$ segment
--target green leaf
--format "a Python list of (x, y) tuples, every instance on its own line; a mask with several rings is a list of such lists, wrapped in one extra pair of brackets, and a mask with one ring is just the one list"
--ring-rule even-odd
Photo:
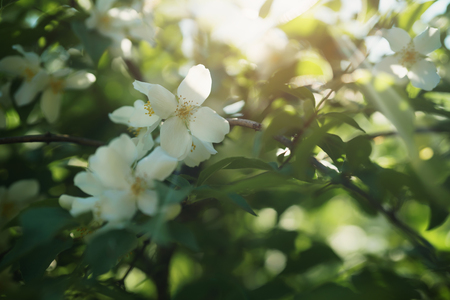
[(230, 199), (236, 204), (240, 207), (245, 211), (255, 216), (257, 216), (250, 206), (244, 198), (238, 194), (234, 193), (231, 193), (226, 196)]
[(73, 244), (73, 239), (69, 237), (65, 238), (56, 238), (44, 244), (38, 246), (31, 251), (20, 259), (20, 270), (23, 278), (25, 282), (28, 282), (43, 276), (46, 270), (57, 255), (61, 252), (70, 248)]
[(187, 180), (179, 175), (177, 175), (171, 174), (166, 180), (175, 185), (181, 188), (187, 188), (191, 186), (191, 185), (188, 180)]
[(355, 128), (365, 133), (365, 132), (358, 124), (354, 119), (343, 113), (340, 113), (333, 112), (329, 113), (320, 115), (319, 116), (320, 119), (324, 118), (325, 119), (330, 118), (334, 118)]
[(226, 158), (208, 167), (202, 171), (199, 175), (197, 182), (197, 186), (201, 186), (206, 180), (216, 172), (222, 169), (239, 169), (250, 168), (264, 170), (273, 170), (273, 168), (268, 164), (260, 160), (256, 159), (241, 157), (233, 157), (229, 158)]
[(305, 272), (309, 269), (318, 265), (328, 263), (341, 263), (342, 261), (329, 246), (321, 243), (314, 243), (311, 247), (297, 255), (287, 261), (286, 267), (281, 274), (289, 274), (293, 273), (296, 274)]
[(77, 36), (78, 36), (82, 43), (86, 51), (92, 59), (96, 66), (105, 51), (111, 44), (111, 40), (104, 36), (93, 30), (89, 30), (85, 25), (83, 21), (73, 21), (71, 24), (72, 29)]
[(412, 27), (417, 20), (420, 19), (421, 15), (436, 1), (426, 1), (428, 2), (420, 3), (409, 3), (406, 9), (399, 14), (398, 21), (398, 27), (399, 27), (407, 31), (407, 32), (412, 33)]
[(93, 273), (94, 278), (107, 272), (116, 265), (119, 259), (137, 247), (137, 240), (136, 235), (126, 230), (112, 230), (97, 236), (90, 241), (86, 248), (84, 260), (90, 267)]
[(261, 190), (265, 190), (281, 186), (286, 187), (292, 186), (297, 187), (298, 183), (291, 176), (285, 175), (281, 173), (273, 171), (272, 172), (268, 172), (262, 173), (245, 179), (234, 182), (222, 188), (222, 190), (229, 193), (232, 192), (240, 193), (245, 192), (247, 193)]
[(274, 147), (279, 144), (273, 140), (273, 137), (279, 135), (284, 136), (282, 135), (288, 136), (293, 134), (301, 130), (303, 124), (303, 120), (298, 113), (290, 112), (282, 110), (275, 113), (275, 114), (267, 127), (262, 133), (261, 144), (262, 142), (262, 147), (261, 151), (263, 152), (270, 148), (269, 146), (275, 145)]
[(282, 299), (287, 299), (285, 298), (293, 293), (293, 289), (288, 285), (281, 278), (277, 277), (275, 279), (267, 283), (260, 287), (249, 292), (249, 299), (261, 300)]
[(158, 181), (155, 181), (155, 188), (158, 194), (158, 197), (160, 205), (171, 204), (176, 204), (182, 202), (191, 192), (193, 188), (189, 185), (189, 186), (178, 189), (171, 188), (166, 185), (165, 184)]
[(319, 142), (318, 146), (325, 152), (326, 152), (336, 165), (341, 165), (343, 161), (343, 158), (345, 154), (346, 145), (339, 136), (333, 134), (329, 134), (327, 133), (323, 139), (323, 140)]
[(23, 228), (23, 235), (17, 242), (13, 248), (3, 259), (0, 263), (0, 270), (12, 263), (39, 246), (49, 242), (51, 239), (64, 229), (77, 225), (75, 219), (71, 216), (69, 212), (61, 208), (51, 207), (53, 208), (41, 207), (24, 211), (19, 218)]
[(259, 13), (259, 17), (264, 18), (269, 14), (271, 6), (272, 6), (273, 0), (266, 0), (262, 6), (261, 7)]
[(296, 296), (295, 300), (327, 300), (331, 299), (336, 300), (360, 300), (361, 296), (355, 293), (347, 287), (341, 286), (335, 283), (326, 283), (314, 289), (313, 291), (301, 294)]
[(352, 170), (357, 170), (362, 166), (370, 163), (369, 157), (372, 151), (372, 146), (370, 141), (367, 137), (363, 136), (358, 136), (347, 142), (346, 153), (346, 157), (349, 165)]
[(431, 230), (436, 228), (440, 226), (445, 222), (449, 215), (449, 213), (448, 209), (432, 202), (432, 203), (429, 204), (430, 210), (430, 218), (427, 230)]
[(188, 228), (183, 224), (178, 223), (174, 222), (168, 223), (168, 227), (170, 234), (174, 241), (176, 241), (184, 245), (192, 250), (196, 252), (200, 252), (200, 248), (195, 237), (195, 236), (189, 228)]

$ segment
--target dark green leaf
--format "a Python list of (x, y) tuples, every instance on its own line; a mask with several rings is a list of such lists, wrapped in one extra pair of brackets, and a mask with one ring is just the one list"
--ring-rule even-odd
[(92, 59), (96, 65), (97, 65), (101, 57), (105, 51), (111, 44), (111, 40), (93, 30), (90, 30), (86, 27), (84, 22), (80, 21), (73, 21), (71, 24), (72, 29), (81, 41), (86, 51)]
[(230, 199), (236, 204), (240, 207), (245, 211), (255, 216), (257, 216), (250, 206), (244, 198), (238, 194), (234, 193), (231, 193), (226, 196)]
[(293, 294), (293, 289), (289, 286), (280, 278), (276, 277), (275, 279), (254, 290), (249, 293), (249, 298), (252, 299), (259, 300), (282, 299), (292, 294)]
[(115, 266), (120, 258), (124, 256), (137, 247), (137, 238), (134, 234), (126, 230), (113, 230), (97, 236), (91, 240), (87, 246), (85, 253), (85, 260), (91, 268), (94, 278), (105, 273)]
[(336, 165), (338, 165), (342, 164), (345, 153), (346, 145), (339, 136), (333, 134), (329, 134), (327, 133), (323, 139), (323, 140), (319, 142), (318, 146), (325, 152), (326, 152)]
[(347, 142), (346, 153), (346, 157), (349, 165), (352, 170), (360, 169), (363, 165), (370, 163), (369, 157), (372, 151), (372, 148), (370, 140), (364, 136), (358, 136)]
[(239, 169), (250, 168), (264, 170), (273, 170), (273, 168), (268, 164), (260, 160), (256, 159), (241, 157), (232, 157), (230, 158), (226, 158), (214, 164), (203, 170), (200, 174), (198, 178), (197, 185), (198, 186), (202, 185), (208, 178), (216, 172), (222, 169)]
[(176, 204), (182, 202), (191, 193), (192, 189), (190, 185), (181, 189), (174, 189), (169, 187), (163, 183), (156, 181), (155, 182), (155, 188), (158, 194), (159, 201), (160, 205), (169, 204)]
[(70, 248), (73, 244), (73, 239), (69, 237), (67, 238), (56, 238), (44, 244), (38, 246), (31, 251), (20, 259), (20, 268), (22, 276), (25, 282), (31, 281), (40, 277), (43, 275), (50, 264), (60, 252)]
[(315, 243), (308, 249), (300, 253), (298, 256), (288, 260), (285, 270), (284, 269), (283, 274), (294, 273), (302, 273), (306, 271), (311, 268), (324, 263), (340, 263), (341, 259), (337, 256), (331, 248), (324, 244), (320, 243)]
[(200, 251), (200, 249), (196, 239), (194, 235), (191, 230), (184, 225), (179, 223), (173, 222), (172, 222), (168, 224), (169, 231), (172, 238), (176, 241), (184, 245), (192, 250), (196, 252)]
[(365, 133), (365, 132), (358, 124), (353, 118), (343, 113), (338, 113), (333, 112), (325, 114), (319, 116), (320, 119), (334, 118), (355, 128)]
[(171, 174), (166, 180), (175, 185), (181, 188), (187, 188), (191, 186), (188, 180), (187, 180), (179, 175), (177, 175)]
[(447, 208), (432, 202), (432, 203), (429, 204), (430, 210), (430, 216), (429, 223), (427, 229), (427, 230), (431, 230), (436, 228), (443, 224), (449, 216), (449, 212)]
[(296, 296), (295, 300), (327, 300), (331, 299), (336, 300), (361, 300), (360, 295), (358, 295), (348, 288), (339, 285), (334, 283), (326, 283), (322, 285), (310, 292), (301, 294)]

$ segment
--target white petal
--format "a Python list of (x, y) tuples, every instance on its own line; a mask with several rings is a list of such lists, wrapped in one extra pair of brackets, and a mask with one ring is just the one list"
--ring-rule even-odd
[(414, 38), (413, 43), (414, 41), (415, 50), (420, 53), (424, 55), (426, 55), (441, 47), (440, 34), (439, 30), (438, 28), (434, 28), (428, 27), (426, 30)]
[(226, 134), (228, 134), (230, 129), (228, 121), (220, 116), (214, 111), (208, 107), (201, 107), (194, 113), (190, 120), (189, 127), (193, 135), (202, 140), (208, 142), (212, 142), (217, 143), (221, 142), (224, 138)]
[[(95, 197), (84, 198), (74, 197), (73, 198), (72, 205), (70, 211), (71, 215), (76, 216), (92, 211), (94, 214), (98, 208), (96, 207), (98, 202), (99, 202), (99, 198)], [(67, 201), (70, 199), (66, 198), (71, 196), (67, 196), (63, 199)], [(60, 197), (60, 204), (62, 202)]]
[(440, 81), (440, 77), (437, 73), (437, 70), (435, 66), (432, 62), (424, 60), (420, 60), (414, 65), (408, 74), (408, 77), (411, 81), (412, 85), (418, 88), (429, 91), (436, 87)]
[(383, 37), (387, 39), (390, 45), (391, 50), (395, 52), (399, 51), (406, 46), (411, 42), (411, 38), (408, 33), (404, 30), (400, 28), (390, 28), (392, 29), (383, 30)]
[(60, 206), (65, 209), (70, 210), (71, 210), (73, 202), (75, 201), (76, 197), (71, 196), (63, 194), (63, 195), (60, 196), (59, 201)]
[(105, 13), (106, 12), (113, 6), (116, 1), (117, 0), (100, 0), (96, 1), (96, 6), (97, 10), (101, 13)]
[(98, 178), (106, 188), (117, 189), (128, 189), (129, 187), (127, 180), (131, 175), (131, 171), (130, 166), (116, 151), (107, 146), (102, 147), (98, 148), (95, 154), (89, 158), (89, 168)]
[(154, 179), (162, 181), (166, 179), (175, 169), (178, 163), (177, 159), (167, 154), (161, 147), (156, 147), (150, 154), (144, 158), (137, 164), (136, 169), (136, 174), (138, 177), (142, 177), (146, 179), (146, 181), (151, 181)]
[(146, 190), (138, 196), (137, 203), (138, 208), (145, 214), (151, 216), (155, 215), (157, 211), (158, 205), (158, 197), (157, 193), (153, 190)]
[(112, 122), (129, 126), (129, 120), (131, 116), (134, 112), (134, 107), (130, 106), (122, 106), (114, 111), (114, 112), (108, 115), (110, 119)]
[(37, 94), (45, 88), (47, 84), (49, 79), (47, 74), (45, 71), (41, 71), (35, 75), (31, 81), (24, 80), (22, 84), (16, 92), (14, 96), (16, 102), (18, 106), (22, 106), (27, 104), (31, 102), (35, 98)]
[(74, 184), (87, 194), (94, 196), (98, 196), (101, 195), (104, 190), (104, 188), (100, 180), (91, 172), (80, 172), (75, 176), (74, 180)]
[(211, 154), (216, 154), (217, 152), (213, 147), (212, 143), (205, 142), (200, 140), (194, 136), (193, 137), (193, 143), (196, 147), (190, 151), (190, 152), (184, 160), (184, 162), (187, 166), (192, 167), (198, 166), (200, 163), (210, 158)]
[(113, 222), (126, 221), (131, 220), (137, 210), (135, 197), (130, 193), (126, 191), (122, 191), (108, 190), (104, 194), (100, 199), (100, 212), (101, 218), (107, 221)]
[(125, 163), (127, 163), (129, 167), (136, 161), (137, 157), (137, 152), (135, 144), (133, 142), (129, 136), (125, 134), (121, 134), (119, 137), (114, 139), (110, 142), (109, 147), (115, 150)]
[(142, 100), (136, 100), (134, 104), (134, 109), (133, 113), (130, 117), (129, 124), (133, 127), (148, 127), (152, 126), (156, 123), (161, 121), (160, 117), (153, 112), (151, 111), (151, 107), (149, 103), (145, 104)]
[(153, 148), (155, 143), (152, 136), (151, 131), (146, 129), (147, 128), (141, 128), (141, 129), (137, 137), (133, 138), (132, 139), (136, 146), (136, 147), (138, 154), (138, 159), (140, 159), (146, 154)]
[(384, 58), (378, 63), (376, 64), (375, 68), (375, 72), (383, 72), (388, 74), (392, 76), (396, 79), (403, 78), (408, 72), (408, 71), (405, 67), (400, 64), (396, 55), (391, 55), (393, 56), (388, 56)]
[(23, 76), (24, 71), (27, 67), (28, 66), (28, 62), (23, 57), (19, 56), (8, 56), (0, 60), (0, 72), (5, 73), (12, 75), (19, 76)]
[(27, 52), (23, 50), (22, 46), (18, 45), (13, 45), (15, 46), (11, 47), (23, 55), (28, 62), (28, 64), (33, 66), (35, 67), (39, 67), (40, 61), (39, 57), (36, 53), (32, 52)]
[(206, 69), (204, 65), (198, 65), (191, 68), (188, 73), (185, 79), (181, 83), (178, 88), (177, 93), (181, 103), (188, 102), (197, 106), (201, 105), (206, 99), (209, 95), (211, 91), (212, 80), (211, 78), (210, 71)]
[(49, 123), (53, 123), (54, 122), (58, 119), (60, 111), (61, 102), (62, 94), (60, 93), (54, 93), (52, 89), (51, 88), (47, 88), (43, 93), (41, 97), (41, 109), (45, 118), (46, 118)]
[(184, 122), (180, 118), (176, 117), (171, 117), (164, 122), (161, 126), (160, 132), (161, 146), (168, 154), (176, 158), (180, 159), (184, 159), (188, 153), (190, 149), (192, 144), (192, 140), (191, 135), (188, 131)]
[(152, 108), (157, 115), (163, 119), (168, 118), (176, 109), (178, 104), (174, 95), (169, 91), (160, 85), (141, 82), (136, 80), (133, 84), (134, 88), (147, 96), (151, 104)]
[(26, 201), (31, 199), (37, 196), (39, 191), (39, 184), (37, 180), (33, 179), (28, 179), (30, 180), (21, 180), (13, 183), (9, 188), (8, 192), (9, 198), (11, 201), (20, 202)]
[(93, 73), (89, 73), (83, 70), (72, 73), (72, 74), (68, 75), (68, 76), (65, 81), (65, 88), (68, 89), (84, 89), (88, 87), (94, 82), (95, 82), (96, 78)]

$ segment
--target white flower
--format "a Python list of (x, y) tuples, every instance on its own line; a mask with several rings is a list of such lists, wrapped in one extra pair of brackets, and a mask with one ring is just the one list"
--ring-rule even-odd
[(426, 59), (426, 55), (441, 47), (439, 28), (429, 28), (417, 36), (412, 40), (408, 33), (402, 29), (398, 28), (394, 28), (383, 31), (383, 35), (388, 41), (392, 50), (396, 54), (386, 57), (377, 64), (376, 70), (390, 74), (397, 78), (401, 79), (407, 76), (411, 82), (413, 86), (429, 91), (436, 87), (440, 80), (436, 67), (432, 62)]
[(15, 100), (18, 106), (22, 106), (31, 102), (39, 92), (43, 90), (42, 77), (47, 72), (40, 67), (41, 62), (39, 57), (36, 53), (30, 52), (25, 52), (20, 45), (15, 45), (12, 47), (24, 56), (14, 55), (5, 57), (0, 60), (0, 72), (19, 77), (24, 79), (21, 85), (14, 95)]
[(112, 140), (108, 146), (100, 147), (93, 156), (89, 157), (89, 171), (78, 173), (75, 177), (74, 182), (82, 191), (93, 196), (88, 198), (79, 198), (66, 195), (62, 195), (59, 201), (61, 206), (70, 210), (71, 214), (76, 216), (89, 211), (93, 212), (95, 220), (102, 222), (107, 221), (110, 226), (119, 226), (131, 220), (138, 210), (147, 215), (152, 216), (158, 213), (158, 196), (154, 188), (154, 180), (163, 181), (173, 172), (177, 165), (177, 160), (169, 156), (159, 147), (150, 154), (138, 162), (134, 168), (138, 153), (135, 145), (125, 133)]
[(32, 179), (22, 180), (12, 183), (8, 190), (5, 186), (0, 186), (0, 226), (4, 225), (8, 221), (15, 217), (19, 213), (21, 209), (25, 208), (31, 202), (36, 199), (39, 191), (39, 184), (36, 180)]
[(73, 72), (71, 69), (65, 68), (57, 71), (52, 74), (46, 75), (41, 77), (40, 81), (45, 87), (41, 97), (41, 109), (45, 117), (49, 123), (55, 122), (59, 116), (62, 96), (64, 90), (69, 89), (84, 89), (90, 86), (97, 79), (94, 75), (83, 70)]
[[(194, 152), (200, 144), (195, 144), (194, 137), (203, 142), (210, 143), (218, 143), (222, 141), (230, 129), (228, 121), (223, 118), (210, 108), (200, 106), (209, 95), (211, 90), (211, 78), (209, 70), (202, 65), (198, 65), (191, 68), (186, 77), (181, 83), (178, 88), (176, 96), (160, 85), (134, 81), (134, 88), (147, 95), (152, 108), (156, 115), (166, 120), (162, 123), (160, 132), (161, 146), (168, 154), (181, 160), (185, 159), (191, 151)], [(206, 156), (202, 156), (206, 159), (211, 155)]]
[(127, 125), (132, 132), (136, 134), (136, 137), (132, 139), (137, 147), (138, 153), (138, 159), (144, 156), (147, 152), (153, 148), (154, 142), (151, 133), (161, 122), (161, 118), (158, 117), (151, 108), (150, 103), (145, 103), (141, 100), (136, 100), (134, 103), (134, 107), (130, 106), (123, 106), (109, 114), (109, 119), (115, 123)]

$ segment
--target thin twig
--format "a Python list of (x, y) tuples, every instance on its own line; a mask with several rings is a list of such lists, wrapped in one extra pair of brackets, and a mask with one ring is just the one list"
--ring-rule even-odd
[(144, 81), (144, 78), (139, 68), (129, 59), (124, 59), (124, 61), (127, 67), (130, 74), (135, 79), (140, 81)]
[(28, 143), (35, 142), (42, 142), (46, 143), (57, 142), (66, 142), (73, 143), (81, 145), (95, 147), (99, 147), (105, 145), (103, 142), (80, 137), (76, 137), (60, 134), (53, 134), (49, 132), (43, 135), (32, 135), (24, 136), (8, 137), (0, 138), (0, 144)]
[(261, 131), (262, 129), (262, 124), (251, 120), (236, 118), (228, 118), (227, 121), (229, 122), (230, 126), (238, 126), (250, 128), (255, 130), (256, 131)]
[(149, 245), (150, 241), (149, 239), (148, 239), (144, 241), (142, 246), (139, 252), (137, 253), (136, 254), (133, 260), (130, 264), (128, 269), (124, 275), (117, 283), (119, 286), (124, 287), (124, 283), (126, 278), (134, 268), (136, 263), (140, 257), (145, 251), (146, 247)]

